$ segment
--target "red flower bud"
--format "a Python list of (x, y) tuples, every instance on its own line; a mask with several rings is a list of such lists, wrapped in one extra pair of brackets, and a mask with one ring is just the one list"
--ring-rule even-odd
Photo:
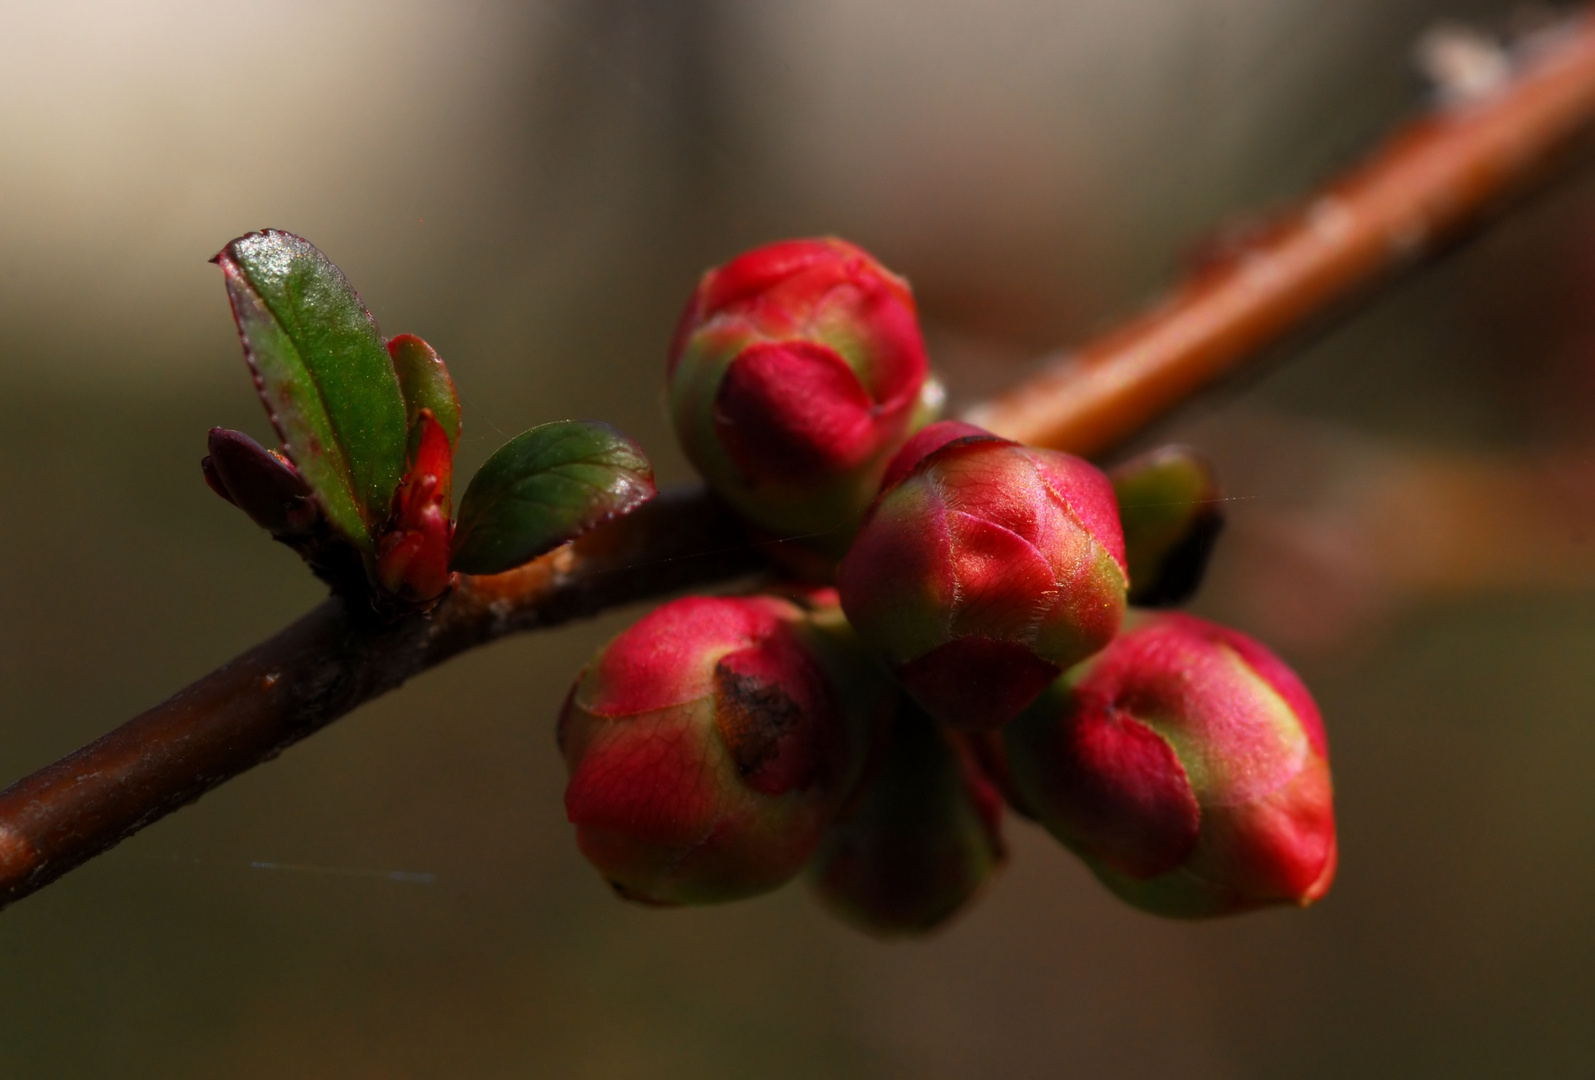
[(941, 422), (916, 434), (891, 463), (880, 495), (841, 566), (838, 581), (843, 607), (862, 638), (881, 650), (909, 692), (932, 716), (963, 728), (995, 728), (1015, 716), (1067, 667), (1101, 649), (1116, 633), (1124, 611), (1127, 582), (1123, 541), (1111, 485), (1097, 468), (1072, 455), (1020, 446), (963, 423)]
[(1336, 863), (1336, 846), (1326, 741), (1318, 711), (1299, 679), (1273, 654), (1246, 636), (1191, 616), (1170, 614), (1145, 618), (1096, 657), (1067, 674), (1003, 732), (1010, 770), (1024, 801), (1051, 833), (1082, 856), (1105, 884), (1128, 902), (1157, 914), (1186, 917), (1220, 915), (1274, 903), (1311, 904), (1328, 890)]
[(920, 402), (928, 367), (909, 286), (860, 249), (836, 238), (779, 242), (751, 251), (706, 274), (681, 318), (668, 358), (670, 409), (683, 450), (713, 488), (753, 524), (782, 536), (821, 534), (815, 544), (839, 555), (877, 488), (887, 461), (907, 436)]
[(395, 507), (391, 522), (379, 538), (376, 565), (378, 582), (386, 593), (408, 603), (425, 604), (439, 597), (447, 587), (451, 577), (448, 567), (452, 535), (451, 516), (452, 449), (447, 432), (430, 408), (421, 408), (415, 426), (417, 433), (413, 460), (394, 498)]
[(884, 679), (867, 677), (867, 661), (830, 634), (825, 613), (809, 613), (788, 599), (760, 596), (736, 598), (685, 598), (659, 608), (617, 637), (581, 674), (560, 717), (559, 743), (571, 774), (565, 804), (582, 852), (623, 897), (656, 904), (709, 903), (751, 896), (777, 887), (795, 875), (809, 859), (829, 818), (857, 784), (875, 716), (886, 697)]
[(1006, 859), (1000, 829), (1003, 799), (964, 747), (940, 725), (905, 700), (894, 723), (883, 763), (847, 814), (828, 831), (809, 870), (811, 883), (822, 902), (841, 918), (880, 937), (920, 934), (933, 930), (964, 908)]

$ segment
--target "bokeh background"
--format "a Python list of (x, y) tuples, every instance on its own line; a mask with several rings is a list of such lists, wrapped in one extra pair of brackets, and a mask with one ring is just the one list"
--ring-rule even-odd
[[(1124, 909), (1039, 831), (1011, 819), (1012, 864), (967, 916), (927, 943), (879, 945), (828, 919), (798, 887), (727, 909), (659, 913), (621, 905), (580, 860), (564, 820), (552, 717), (579, 663), (638, 611), (493, 645), (427, 674), (0, 915), (0, 1075), (11, 1077), (1104, 1077), (1589, 1076), (1595, 1055), (1595, 171), (1585, 163), (1501, 228), (1255, 375), (1202, 400), (1147, 437), (1191, 440), (1213, 455), (1231, 494), (1231, 525), (1197, 609), (1264, 637), (1303, 672), (1327, 713), (1344, 850), (1339, 884), (1321, 907), (1187, 926)], [(1431, 93), (1412, 65), (1414, 40), (1441, 19), (1506, 31), (1537, 14), (1478, 0), (528, 0), (282, 0), (271, 3), (0, 1), (0, 466), (0, 778), (8, 782), (100, 734), (278, 628), (320, 598), (308, 573), (200, 482), (205, 430), (220, 423), (267, 437), (209, 256), (237, 233), (272, 225), (309, 236), (348, 272), (388, 333), (419, 332), (449, 359), (466, 409), (465, 468), (535, 421), (601, 416), (638, 437), (669, 481), (687, 478), (661, 410), (661, 359), (674, 317), (702, 268), (770, 238), (832, 232), (860, 241), (915, 283), (936, 361), (963, 402), (1015, 380), (1040, 356), (1136, 310), (1208, 231), (1246, 210), (1280, 204), (1349, 163)]]

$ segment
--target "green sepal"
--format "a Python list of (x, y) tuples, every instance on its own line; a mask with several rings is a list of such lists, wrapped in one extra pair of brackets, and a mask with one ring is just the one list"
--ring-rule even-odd
[(451, 448), (456, 446), (461, 429), (461, 410), (452, 379), (442, 359), (430, 345), (415, 335), (400, 333), (387, 341), (387, 347), (400, 387), (406, 410), (406, 418), (412, 442), (416, 442), (419, 432), (417, 421), (422, 409), (431, 409), (434, 417), (442, 428)]
[(609, 519), (634, 509), (656, 494), (650, 462), (636, 445), (610, 426), (596, 421), (562, 421), (541, 425), (521, 434), (496, 451), (473, 477), (461, 501), (450, 569), (471, 574), (497, 574), (521, 565)]
[(374, 529), (388, 517), (392, 499), (405, 468), (408, 427), (397, 376), (377, 326), (354, 289), (336, 266), (309, 242), (286, 232), (268, 230), (236, 239), (212, 260), (222, 268), (239, 334), (263, 402), (287, 454), (311, 488), (332, 526), (359, 549), (374, 550)]

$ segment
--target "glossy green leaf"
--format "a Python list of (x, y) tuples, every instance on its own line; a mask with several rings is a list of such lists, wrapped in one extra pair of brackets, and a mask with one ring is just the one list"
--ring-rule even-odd
[(451, 447), (457, 443), (461, 428), (461, 410), (452, 380), (442, 359), (430, 345), (416, 335), (402, 334), (389, 339), (387, 346), (406, 407), (407, 423), (414, 439), (418, 415), (423, 408), (430, 408), (445, 434)]
[(517, 436), (494, 453), (472, 479), (461, 501), (450, 568), (467, 573), (486, 574), (507, 571), (652, 498), (655, 493), (651, 464), (636, 445), (610, 426), (592, 421), (563, 421), (542, 425)]
[(398, 380), (377, 326), (353, 288), (334, 264), (310, 243), (289, 233), (269, 230), (241, 237), (231, 243), (213, 260), (222, 268), (243, 345), (263, 401), (288, 455), (311, 488), (333, 526), (361, 549), (372, 550), (374, 528), (384, 520), (405, 467), (408, 426)]

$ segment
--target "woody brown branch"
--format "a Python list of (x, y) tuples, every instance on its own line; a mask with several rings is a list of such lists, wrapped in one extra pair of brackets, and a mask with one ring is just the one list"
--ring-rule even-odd
[(432, 612), (389, 623), (350, 609), (342, 598), (331, 598), (282, 631), (107, 735), (0, 792), (0, 907), (23, 897), (142, 828), (419, 673), (465, 650), (516, 632), (558, 625), (611, 607), (751, 573), (762, 559), (742, 538), (738, 526), (700, 488), (665, 493), (631, 514), (512, 572), (464, 579)]
[[(272, 638), (86, 747), (0, 792), (0, 907), (27, 896), (83, 862), (411, 677), (461, 652), (510, 633), (548, 627), (609, 608), (750, 574), (763, 564), (759, 552), (700, 488), (667, 493), (648, 506), (510, 574), (466, 579), (432, 612), (385, 624), (360, 616), (332, 598)], [(1438, 253), (1498, 210), (1595, 119), (1595, 24), (1580, 18), (1489, 99), (1423, 116), (1392, 137), (1362, 165), (1317, 193), (1251, 243), (1198, 270), (1141, 315), (968, 414), (970, 419), (1012, 439), (1087, 454), (1098, 454), (1140, 430), (1230, 370), (1256, 357), (1314, 318)]]
[(1076, 351), (1051, 361), (1040, 373), (969, 413), (968, 420), (1019, 441), (1092, 455), (1125, 439), (1237, 365), (1256, 356), (1321, 313), (1442, 252), (1521, 193), (1588, 124), (1595, 105), (1595, 20), (1585, 15), (1565, 25), (1513, 82), (1466, 106), (1436, 110), (1401, 129), (1363, 163), (1272, 222), (1264, 235), (1191, 275), (1131, 322)]

